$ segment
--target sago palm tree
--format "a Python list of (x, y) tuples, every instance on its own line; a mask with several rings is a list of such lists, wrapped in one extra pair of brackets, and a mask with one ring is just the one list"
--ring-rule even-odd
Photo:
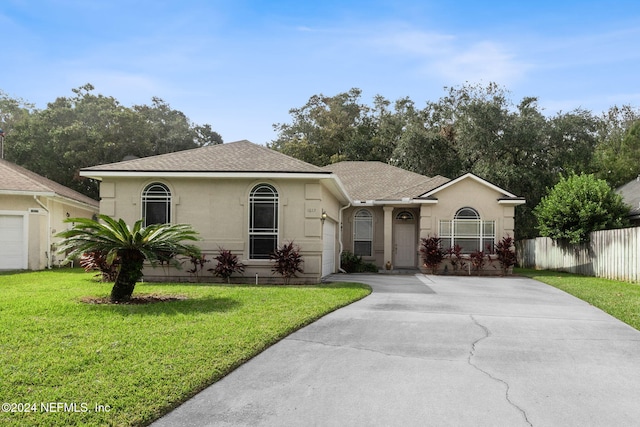
[(85, 252), (99, 251), (105, 254), (110, 262), (118, 258), (120, 265), (110, 297), (112, 302), (122, 302), (130, 299), (137, 281), (141, 280), (144, 261), (149, 261), (153, 267), (159, 261), (164, 261), (180, 254), (200, 254), (199, 247), (182, 241), (198, 241), (198, 234), (190, 225), (182, 224), (155, 224), (143, 227), (143, 220), (138, 220), (131, 229), (122, 219), (117, 220), (105, 215), (99, 215), (99, 221), (85, 218), (72, 218), (65, 221), (75, 223), (72, 229), (57, 234), (64, 239), (59, 246), (59, 252), (67, 252), (67, 260), (80, 256)]

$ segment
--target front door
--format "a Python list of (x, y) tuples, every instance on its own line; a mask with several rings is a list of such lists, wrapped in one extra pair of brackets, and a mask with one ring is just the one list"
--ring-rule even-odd
[(396, 223), (394, 233), (395, 267), (416, 267), (416, 252), (417, 248), (415, 230), (415, 223)]

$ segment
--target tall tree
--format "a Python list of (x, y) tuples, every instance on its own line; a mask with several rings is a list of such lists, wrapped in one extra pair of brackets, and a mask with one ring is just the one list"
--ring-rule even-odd
[(416, 110), (413, 102), (406, 99), (396, 103), (397, 115), (402, 117), (399, 121), (402, 125), (399, 139), (391, 156), (390, 163), (407, 170), (429, 176), (441, 175), (446, 177), (457, 176), (462, 168), (461, 161), (455, 148), (455, 138), (451, 126), (447, 125), (439, 128), (430, 121), (430, 116), (428, 110)]
[(594, 172), (599, 178), (607, 180), (613, 187), (617, 187), (640, 175), (640, 109), (635, 109), (626, 105), (621, 107), (613, 106), (603, 115), (592, 165)]
[(3, 129), (5, 136), (10, 134), (15, 125), (26, 118), (31, 112), (35, 110), (35, 106), (32, 104), (20, 98), (13, 98), (0, 89), (0, 129)]
[(84, 167), (120, 161), (127, 156), (141, 157), (194, 148), (204, 145), (221, 143), (222, 139), (209, 125), (197, 126), (191, 123), (182, 112), (171, 109), (167, 103), (158, 98), (153, 98), (151, 106), (143, 105), (127, 108), (112, 97), (94, 94), (92, 85), (88, 84), (72, 90), (73, 97), (59, 97), (43, 110), (35, 110), (29, 114), (23, 114), (14, 124), (6, 139), (6, 158), (39, 174), (92, 197), (98, 197), (98, 183), (79, 177), (79, 170)]
[[(292, 124), (281, 123), (273, 125), (278, 135), (277, 139), (268, 144), (269, 147), (283, 153), (320, 166), (344, 160), (379, 160), (386, 161), (385, 153), (390, 150), (380, 149), (375, 145), (381, 141), (375, 138), (376, 122), (370, 107), (360, 103), (361, 90), (354, 88), (349, 91), (330, 97), (319, 95), (312, 96), (304, 107), (290, 109), (293, 120)], [(384, 102), (378, 99), (379, 111), (383, 112)]]

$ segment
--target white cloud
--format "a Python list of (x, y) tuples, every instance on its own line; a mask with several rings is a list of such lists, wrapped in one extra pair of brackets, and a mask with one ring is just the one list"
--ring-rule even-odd
[(485, 41), (455, 51), (451, 51), (427, 65), (427, 68), (434, 69), (444, 78), (455, 81), (477, 81), (481, 80), (497, 82), (503, 85), (510, 85), (521, 79), (530, 67), (525, 63), (520, 61), (503, 47), (497, 43)]
[(468, 81), (486, 80), (508, 85), (520, 80), (531, 67), (511, 52), (509, 47), (500, 42), (490, 40), (478, 41), (473, 41), (473, 36), (462, 34), (458, 36), (442, 33), (403, 28), (389, 30), (382, 36), (372, 36), (371, 40), (375, 48), (385, 55), (404, 56), (410, 59), (419, 74), (426, 75), (431, 78), (436, 77), (445, 81), (457, 83)]

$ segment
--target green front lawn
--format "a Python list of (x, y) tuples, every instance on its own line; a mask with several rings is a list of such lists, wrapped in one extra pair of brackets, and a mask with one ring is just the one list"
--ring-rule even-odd
[(0, 275), (0, 404), (0, 425), (24, 426), (85, 425), (146, 425), (282, 338), (329, 312), (366, 296), (371, 291), (366, 285), (345, 283), (311, 286), (230, 286), (199, 284), (137, 284), (134, 295), (154, 293), (186, 296), (186, 300), (140, 305), (99, 305), (79, 302), (85, 296), (107, 296), (112, 286), (95, 282), (92, 274), (77, 270), (55, 270), (50, 271)]
[(587, 302), (635, 328), (640, 330), (640, 285), (632, 283), (566, 273), (542, 270), (522, 269), (515, 269), (514, 273), (534, 279), (558, 288)]

